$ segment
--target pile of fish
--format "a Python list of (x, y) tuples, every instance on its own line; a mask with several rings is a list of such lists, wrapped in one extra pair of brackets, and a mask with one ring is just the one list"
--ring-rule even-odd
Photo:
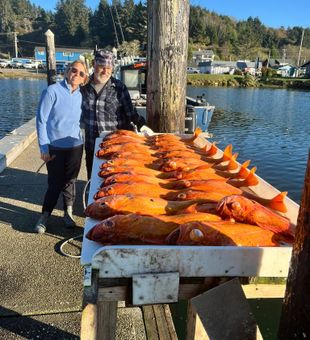
[(287, 193), (283, 192), (271, 199), (260, 198), (245, 188), (257, 185), (259, 181), (255, 174), (256, 168), (248, 169), (250, 161), (240, 164), (236, 161), (238, 154), (233, 154), (231, 145), (227, 146), (222, 154), (214, 143), (199, 148), (195, 142), (200, 132), (198, 128), (192, 137), (182, 138), (172, 134), (163, 134), (144, 137), (127, 130), (119, 130), (108, 134), (100, 144), (96, 156), (103, 160), (98, 174), (103, 182), (94, 197), (94, 202), (87, 206), (85, 215), (100, 221), (87, 234), (88, 239), (105, 244), (201, 245), (214, 246), (234, 245), (239, 246), (278, 246), (282, 243), (292, 243), (294, 239), (293, 229), (290, 221), (277, 212), (287, 212), (284, 200)]

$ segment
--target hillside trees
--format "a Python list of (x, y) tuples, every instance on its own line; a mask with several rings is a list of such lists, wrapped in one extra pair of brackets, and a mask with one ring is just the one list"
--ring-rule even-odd
[[(56, 46), (78, 47), (87, 47), (92, 49), (96, 46), (102, 48), (109, 48), (126, 43), (126, 52), (132, 46), (137, 47), (137, 40), (140, 48), (140, 54), (146, 51), (147, 39), (147, 12), (146, 1), (122, 0), (100, 0), (96, 9), (90, 10), (85, 4), (86, 0), (59, 0), (54, 11), (47, 11), (34, 5), (28, 0), (0, 0), (0, 33), (5, 33), (0, 35), (0, 52), (13, 54), (14, 48), (14, 35), (9, 32), (18, 31), (18, 46), (20, 53), (24, 56), (31, 56), (36, 45), (42, 46), (45, 42), (44, 32), (50, 28), (55, 34), (55, 40)], [(273, 57), (279, 58), (284, 55), (296, 63), (303, 27), (273, 28), (267, 27), (257, 18), (250, 17), (246, 20), (239, 21), (231, 17), (218, 14), (198, 6), (191, 6), (189, 18), (189, 42), (192, 50), (199, 49), (211, 49), (216, 53), (216, 58), (225, 60), (236, 59), (255, 59), (258, 55), (261, 59), (267, 57), (270, 52)], [(309, 60), (310, 54), (310, 28), (306, 28), (304, 35), (301, 60)]]
[(89, 29), (89, 17), (90, 11), (85, 4), (85, 0), (61, 0), (56, 4), (55, 23), (55, 41), (59, 44), (65, 45), (69, 43), (69, 45), (74, 46), (84, 46), (86, 41), (88, 37)]

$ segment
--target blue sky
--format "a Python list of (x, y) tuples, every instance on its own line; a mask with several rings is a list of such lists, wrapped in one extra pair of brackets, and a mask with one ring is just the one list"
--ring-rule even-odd
[[(310, 0), (300, 0), (293, 2), (286, 0), (259, 0), (255, 1), (235, 0), (190, 0), (191, 5), (197, 5), (220, 14), (230, 16), (238, 20), (242, 20), (246, 19), (250, 16), (254, 17), (258, 17), (263, 24), (270, 27), (277, 28), (281, 26), (287, 27), (300, 26), (305, 28), (310, 27), (310, 19), (309, 15), (310, 11)], [(49, 10), (54, 10), (57, 2), (57, 0), (29, 0), (34, 4), (39, 5), (43, 8)], [(99, 0), (86, 0), (86, 4), (94, 10), (99, 4)]]

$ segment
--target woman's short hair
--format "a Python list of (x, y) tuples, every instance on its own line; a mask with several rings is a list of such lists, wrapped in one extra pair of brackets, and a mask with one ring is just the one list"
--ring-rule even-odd
[(85, 72), (85, 77), (84, 81), (82, 85), (83, 86), (87, 84), (89, 79), (89, 74), (87, 66), (85, 62), (79, 59), (77, 60), (76, 60), (67, 65), (66, 69), (64, 73), (65, 80), (66, 78), (67, 80), (68, 73), (73, 66), (77, 64), (81, 64), (84, 68)]

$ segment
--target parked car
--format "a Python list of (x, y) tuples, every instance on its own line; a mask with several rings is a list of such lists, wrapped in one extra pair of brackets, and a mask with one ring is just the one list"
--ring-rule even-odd
[(198, 68), (192, 67), (187, 67), (187, 73), (192, 74), (196, 74), (200, 73), (200, 70)]
[(27, 62), (23, 64), (23, 67), (26, 69), (35, 69), (37, 68), (37, 64), (33, 62), (29, 61), (31, 62)]
[(22, 62), (21, 62), (14, 60), (12, 62), (11, 60), (10, 67), (13, 68), (22, 68), (23, 66)]
[(0, 59), (0, 68), (5, 68), (9, 66), (10, 65), (10, 61), (5, 59)]
[(64, 74), (65, 70), (66, 70), (67, 64), (63, 63), (56, 63), (56, 74)]

